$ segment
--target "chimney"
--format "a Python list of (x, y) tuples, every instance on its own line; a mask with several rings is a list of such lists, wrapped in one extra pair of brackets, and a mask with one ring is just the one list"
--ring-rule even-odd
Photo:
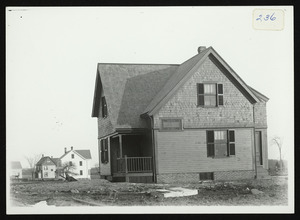
[(201, 46), (199, 47), (198, 48), (198, 53), (199, 53), (203, 52), (206, 48), (205, 46)]
[(53, 158), (53, 156), (50, 157)]
[(44, 154), (42, 154), (42, 159), (44, 156)]
[(71, 150), (73, 150), (73, 146), (71, 146)]
[(65, 149), (65, 154), (67, 152), (67, 148), (65, 146), (64, 151)]

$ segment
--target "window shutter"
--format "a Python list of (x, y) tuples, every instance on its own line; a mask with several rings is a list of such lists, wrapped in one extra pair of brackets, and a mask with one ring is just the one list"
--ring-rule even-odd
[(223, 84), (218, 84), (218, 94), (223, 94)]
[(107, 105), (105, 97), (103, 95), (102, 100), (102, 116), (103, 118), (107, 117)]
[(197, 83), (198, 97), (198, 106), (204, 106), (204, 85), (203, 83), (199, 83), (198, 85)]
[(219, 106), (223, 106), (223, 84), (219, 84), (217, 85), (218, 87), (218, 104)]
[(106, 163), (109, 162), (108, 151), (108, 139), (109, 138), (105, 139), (105, 161)]
[(207, 131), (207, 157), (213, 157), (214, 155), (214, 131)]
[(231, 155), (235, 155), (235, 131), (233, 130), (229, 130), (228, 133), (228, 151), (229, 153), (227, 154)]
[(102, 139), (100, 143), (101, 147), (101, 163), (102, 163), (106, 162), (104, 160), (104, 140)]

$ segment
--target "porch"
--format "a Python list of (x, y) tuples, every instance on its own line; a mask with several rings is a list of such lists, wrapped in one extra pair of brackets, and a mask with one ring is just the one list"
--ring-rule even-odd
[(113, 136), (110, 140), (110, 147), (111, 167), (112, 181), (121, 182), (142, 182), (144, 183), (153, 182), (153, 155), (151, 141), (150, 137), (145, 133), (140, 134), (134, 133), (132, 134), (118, 134), (117, 136)]

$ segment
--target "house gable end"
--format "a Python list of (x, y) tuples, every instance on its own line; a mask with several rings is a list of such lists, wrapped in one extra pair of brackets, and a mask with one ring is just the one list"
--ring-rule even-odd
[[(184, 84), (195, 72), (203, 63), (209, 56), (222, 71), (240, 90), (248, 100), (252, 103), (259, 102), (259, 100), (243, 81), (232, 69), (216, 52), (212, 47), (210, 47), (203, 51), (199, 57), (198, 62), (191, 62), (192, 67), (188, 68), (184, 68), (183, 72), (179, 73), (182, 77), (178, 77), (175, 79), (170, 78), (169, 81), (173, 80), (175, 81), (172, 85), (168, 88), (163, 93), (165, 94), (158, 94), (156, 98), (157, 100), (154, 98), (147, 108), (141, 116), (141, 117), (145, 117), (147, 115), (153, 115), (162, 108), (167, 101), (172, 98), (178, 89), (182, 87)], [(185, 65), (187, 61), (181, 65)], [(197, 54), (195, 57), (196, 58)]]
[[(173, 97), (168, 100), (153, 116), (155, 129), (161, 129), (162, 125), (162, 119), (167, 118), (176, 118), (182, 120), (183, 129), (215, 128), (242, 127), (253, 127), (253, 105), (247, 98), (223, 72), (212, 60), (211, 57), (208, 57), (204, 62), (194, 73), (176, 92)], [(217, 101), (219, 97), (216, 92), (214, 96), (216, 103), (210, 106), (199, 105), (199, 96), (197, 91), (199, 83), (208, 84), (214, 86), (217, 92), (217, 84), (222, 85), (223, 91), (222, 93), (223, 101), (221, 105)]]

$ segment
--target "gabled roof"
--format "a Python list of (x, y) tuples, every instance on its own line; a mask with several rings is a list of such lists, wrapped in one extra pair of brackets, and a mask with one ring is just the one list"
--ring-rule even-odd
[(221, 57), (212, 47), (209, 47), (183, 63), (179, 66), (177, 70), (169, 79), (164, 86), (159, 92), (153, 99), (141, 115), (142, 116), (148, 115), (152, 115), (156, 113), (175, 93), (194, 73), (196, 69), (200, 67), (208, 56), (215, 60), (219, 65), (226, 73), (227, 77), (231, 79), (242, 91), (241, 92), (248, 98), (250, 102), (254, 103), (260, 100), (255, 96), (253, 92), (246, 84), (233, 70)]
[(249, 86), (248, 86), (250, 89), (260, 101), (262, 101), (266, 102), (270, 99), (264, 95), (256, 90)]
[(74, 150), (75, 152), (79, 154), (86, 159), (92, 159), (91, 156), (90, 150)]
[(178, 65), (166, 64), (100, 64), (98, 66), (97, 77), (95, 89), (93, 111), (92, 116), (97, 118), (99, 105), (101, 88), (103, 86), (103, 94), (106, 98), (108, 109), (108, 115), (114, 128), (141, 128), (146, 127), (145, 121), (138, 116), (140, 115), (151, 101), (155, 95), (159, 92), (166, 82), (178, 67)]
[(51, 159), (55, 164), (57, 166), (61, 166), (61, 162), (60, 158), (51, 158)]
[(94, 94), (92, 117), (98, 117), (101, 96), (105, 96), (108, 109), (108, 118), (114, 129), (139, 128), (143, 128), (147, 127), (144, 120), (139, 116), (149, 116), (155, 114), (175, 93), (193, 74), (204, 62), (208, 56), (213, 61), (231, 81), (245, 96), (251, 103), (269, 100), (265, 96), (248, 86), (221, 57), (212, 47), (203, 50), (191, 58), (180, 65), (174, 64), (116, 64), (102, 63), (98, 64)]
[(58, 159), (61, 159), (71, 152), (74, 152), (75, 153), (84, 159), (91, 159), (91, 155), (90, 150), (70, 150), (66, 152)]
[(50, 156), (47, 156), (43, 157), (38, 161), (36, 165), (38, 166), (43, 165), (54, 165), (52, 164), (56, 165), (55, 161), (51, 160), (54, 159), (49, 157)]
[(22, 169), (21, 163), (18, 161), (12, 161), (11, 164), (11, 169)]

